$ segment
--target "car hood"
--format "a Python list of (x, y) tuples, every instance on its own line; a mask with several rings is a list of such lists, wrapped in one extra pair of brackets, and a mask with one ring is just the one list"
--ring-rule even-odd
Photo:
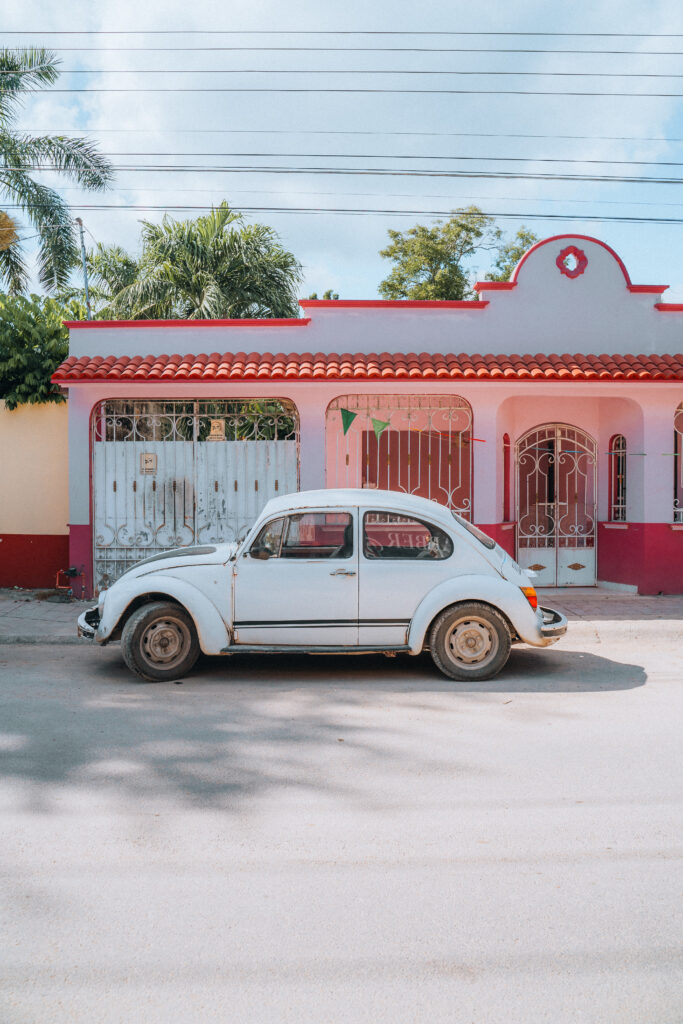
[(238, 547), (238, 543), (221, 543), (214, 545), (203, 545), (170, 549), (154, 555), (135, 564), (120, 579), (130, 580), (146, 574), (166, 571), (173, 568), (212, 564), (223, 564), (233, 557)]

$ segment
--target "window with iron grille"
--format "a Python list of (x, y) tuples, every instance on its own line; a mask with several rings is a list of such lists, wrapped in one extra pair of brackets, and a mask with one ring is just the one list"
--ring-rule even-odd
[(626, 439), (622, 434), (612, 436), (609, 447), (609, 492), (610, 496), (609, 511), (609, 522), (626, 522)]
[(673, 523), (683, 523), (683, 401), (677, 408), (674, 419), (674, 447), (673, 451), (674, 473)]

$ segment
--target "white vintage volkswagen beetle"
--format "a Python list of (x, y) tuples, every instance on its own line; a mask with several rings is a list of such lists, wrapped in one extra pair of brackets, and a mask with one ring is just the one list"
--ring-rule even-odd
[(483, 680), (495, 676), (507, 662), (512, 642), (548, 646), (566, 632), (567, 619), (558, 612), (537, 607), (537, 597), (529, 577), (492, 539), (446, 508), (427, 499), (390, 491), (350, 489), (301, 492), (270, 500), (242, 543), (180, 548), (159, 553), (136, 564), (99, 597), (99, 605), (79, 616), (79, 634), (104, 644), (120, 638), (124, 659), (131, 670), (147, 680), (174, 680), (190, 671), (201, 651), (209, 655), (229, 655), (240, 652), (404, 652), (414, 655), (428, 649), (439, 670), (455, 680)]

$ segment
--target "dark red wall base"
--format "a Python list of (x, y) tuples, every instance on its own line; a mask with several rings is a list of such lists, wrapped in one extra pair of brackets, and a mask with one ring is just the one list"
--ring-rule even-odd
[(24, 588), (54, 588), (58, 571), (69, 567), (69, 538), (65, 535), (42, 535), (0, 534), (0, 587), (9, 588), (16, 586)]
[(683, 594), (683, 531), (674, 529), (668, 524), (652, 523), (648, 524), (636, 523), (625, 524), (628, 529), (615, 529), (602, 522), (598, 526), (598, 580), (636, 585), (639, 593), (644, 595), (665, 594)]
[(93, 597), (93, 559), (92, 534), (90, 524), (81, 525), (77, 524), (69, 524), (69, 564), (77, 568), (84, 573), (84, 597)]
[(513, 558), (515, 558), (516, 540), (516, 524), (492, 524), (488, 525), (476, 523), (476, 525), (495, 541)]

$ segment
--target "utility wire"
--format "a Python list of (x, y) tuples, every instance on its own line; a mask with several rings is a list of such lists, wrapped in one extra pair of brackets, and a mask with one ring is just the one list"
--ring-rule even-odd
[[(134, 93), (138, 94), (153, 93), (159, 94), (178, 93), (243, 93), (342, 94), (459, 95), (548, 96), (555, 96), (563, 98), (579, 96), (628, 99), (633, 98), (682, 98), (683, 93), (665, 92), (611, 92), (565, 90), (559, 91), (503, 89), (431, 89), (340, 87), (198, 87), (180, 86), (176, 87), (92, 87), (50, 88), (50, 94), (99, 93)], [(27, 89), (25, 93), (44, 94), (44, 89)]]
[(517, 157), (453, 155), (429, 155), (358, 153), (299, 153), (277, 152), (232, 152), (228, 153), (214, 152), (181, 151), (177, 152), (163, 151), (141, 152), (109, 152), (102, 154), (107, 157), (186, 157), (284, 159), (361, 159), (404, 160), (466, 161), (529, 163), (574, 164), (637, 166), (660, 166), (683, 167), (683, 161), (637, 160), (621, 160), (585, 158), (538, 158), (530, 156)]
[[(205, 68), (185, 69), (170, 68), (166, 69), (101, 69), (60, 69), (60, 73), (72, 75), (115, 75), (119, 74), (130, 75), (142, 74), (153, 75), (202, 74), (247, 75), (255, 74), (284, 75), (423, 75), (534, 77), (626, 78), (665, 78), (678, 79), (683, 78), (682, 74), (670, 73), (542, 71), (453, 70), (409, 69), (257, 69), (251, 68), (209, 69)], [(31, 75), (36, 72), (29, 70), (0, 70), (0, 75)]]
[[(151, 173), (170, 173), (213, 174), (217, 173), (250, 174), (359, 176), (470, 179), (554, 181), (569, 181), (628, 184), (653, 184), (676, 185), (683, 184), (683, 178), (660, 178), (648, 176), (631, 176), (588, 174), (560, 174), (553, 172), (532, 172), (472, 170), (447, 170), (379, 168), (297, 167), (288, 167), (249, 165), (224, 166), (170, 165), (118, 165), (111, 169), (118, 172)], [(56, 165), (32, 165), (32, 170), (48, 170), (63, 173), (63, 168)], [(25, 168), (7, 167), (6, 170), (25, 170)]]
[(15, 30), (3, 31), (4, 35), (95, 35), (99, 36), (124, 35), (229, 35), (281, 35), (382, 36), (467, 36), (488, 37), (493, 36), (575, 38), (635, 38), (639, 39), (658, 38), (683, 38), (683, 33), (603, 32), (583, 32), (462, 30), (309, 30), (303, 29), (275, 30), (254, 29), (229, 30), (212, 28), (207, 29), (151, 30)]
[(678, 56), (683, 55), (680, 51), (627, 50), (535, 48), (465, 47), (439, 47), (429, 46), (419, 47), (365, 46), (315, 46), (222, 46), (218, 45), (204, 46), (140, 46), (136, 47), (122, 46), (58, 46), (58, 52), (112, 53), (117, 52), (135, 53), (158, 52), (295, 52), (318, 53), (338, 52), (399, 53), (481, 53), (530, 54), (611, 55), (656, 56)]
[(509, 133), (404, 131), (325, 129), (238, 129), (204, 128), (143, 129), (98, 127), (78, 128), (57, 128), (51, 127), (26, 129), (32, 134), (50, 133), (54, 134), (73, 133), (81, 134), (87, 130), (88, 134), (105, 133), (143, 134), (147, 137), (151, 134), (218, 134), (315, 135), (386, 136), (397, 137), (498, 138), (588, 141), (619, 141), (677, 143), (683, 142), (683, 138), (615, 136), (570, 135)]
[[(367, 215), (418, 216), (434, 216), (439, 217), (452, 215), (452, 210), (349, 208), (294, 207), (272, 206), (241, 206), (240, 211), (254, 213), (307, 213), (321, 215)], [(484, 215), (501, 219), (532, 220), (560, 220), (654, 224), (683, 224), (683, 218), (665, 218), (606, 215), (499, 212), (491, 212)], [(114, 210), (131, 210), (147, 212), (186, 211), (209, 211), (216, 208), (212, 206), (191, 204), (183, 205), (163, 206), (132, 204), (75, 204), (73, 209), (93, 211)], [(5, 209), (37, 209), (44, 208), (44, 204), (28, 204), (24, 208), (10, 203)]]

